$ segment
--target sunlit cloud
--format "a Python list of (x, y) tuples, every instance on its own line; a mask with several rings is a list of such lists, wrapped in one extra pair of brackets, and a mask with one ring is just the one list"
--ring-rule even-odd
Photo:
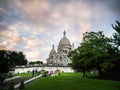
[(22, 37), (17, 33), (12, 30), (8, 29), (10, 30), (5, 30), (0, 33), (1, 43), (0, 42), (0, 47), (1, 47), (11, 50), (9, 49), (14, 49), (14, 47), (18, 45), (22, 40)]
[(32, 60), (37, 61), (41, 59), (39, 59), (41, 56), (40, 52), (36, 51), (25, 51), (26, 57), (28, 59), (30, 60), (28, 61), (34, 61)]

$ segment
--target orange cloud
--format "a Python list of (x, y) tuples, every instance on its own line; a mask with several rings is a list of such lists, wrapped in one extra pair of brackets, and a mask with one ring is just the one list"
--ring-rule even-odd
[(20, 34), (18, 34), (12, 30), (8, 30), (6, 31), (5, 29), (4, 31), (0, 33), (0, 37), (2, 42), (0, 42), (0, 45), (1, 49), (13, 50), (15, 46), (16, 47), (22, 40), (22, 38), (18, 35)]

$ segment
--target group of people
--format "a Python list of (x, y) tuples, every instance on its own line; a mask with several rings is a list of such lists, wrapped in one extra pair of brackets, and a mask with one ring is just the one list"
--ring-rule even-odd
[(37, 68), (35, 71), (33, 68), (32, 72), (32, 76), (34, 76), (38, 73)]
[[(46, 73), (45, 74), (49, 76), (50, 74), (50, 76), (54, 74), (59, 74), (59, 76), (61, 71), (60, 70), (52, 71), (54, 70), (46, 71), (42, 70)], [(38, 72), (37, 68), (35, 71), (33, 68), (32, 72), (32, 76), (35, 76), (39, 73), (41, 72)]]

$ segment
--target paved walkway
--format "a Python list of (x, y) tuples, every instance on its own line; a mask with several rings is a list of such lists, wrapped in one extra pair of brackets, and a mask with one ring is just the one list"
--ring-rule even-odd
[(4, 83), (12, 80), (20, 78), (22, 76), (16, 76), (11, 78), (5, 79)]
[[(42, 75), (38, 75), (38, 76), (32, 78), (28, 80), (24, 81), (24, 84), (26, 84), (30, 82), (39, 78), (43, 76)], [(20, 84), (20, 83), (14, 86), (14, 88), (15, 90), (19, 88)]]

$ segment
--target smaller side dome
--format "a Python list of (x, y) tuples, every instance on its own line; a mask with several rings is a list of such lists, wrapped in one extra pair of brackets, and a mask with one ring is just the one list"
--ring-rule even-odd
[(54, 44), (52, 47), (52, 50), (50, 51), (50, 55), (56, 54), (56, 52), (54, 48)]

